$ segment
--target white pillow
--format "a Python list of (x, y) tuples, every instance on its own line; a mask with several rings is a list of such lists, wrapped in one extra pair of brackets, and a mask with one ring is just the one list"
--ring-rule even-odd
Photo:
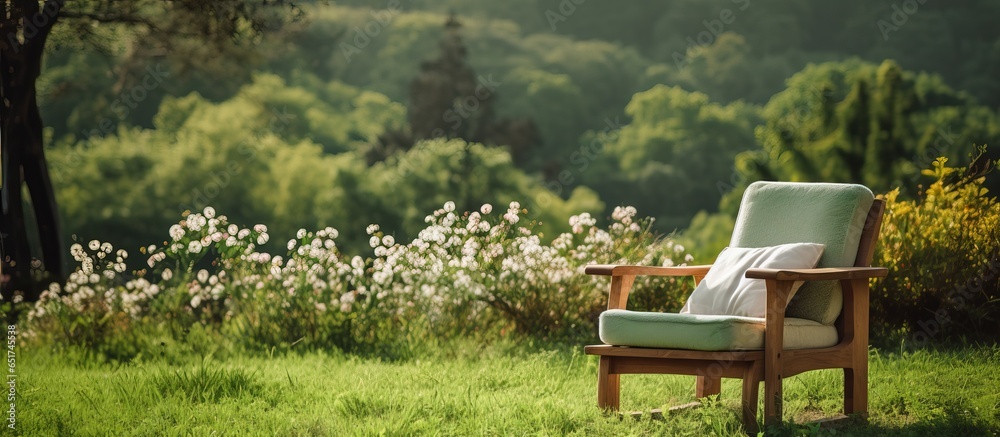
[[(710, 315), (728, 315), (764, 318), (766, 313), (766, 288), (765, 281), (760, 279), (750, 279), (745, 277), (746, 270), (753, 268), (788, 269), (815, 267), (825, 248), (824, 244), (806, 243), (795, 243), (761, 248), (739, 248), (731, 247), (724, 249), (706, 275), (696, 288), (681, 311), (683, 313)], [(789, 300), (803, 283), (797, 281), (789, 295)]]

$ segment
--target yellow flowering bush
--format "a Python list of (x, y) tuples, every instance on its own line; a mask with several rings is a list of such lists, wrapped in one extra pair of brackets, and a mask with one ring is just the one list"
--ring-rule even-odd
[(1000, 204), (983, 185), (985, 179), (980, 172), (947, 167), (947, 158), (938, 158), (924, 174), (936, 178), (916, 200), (900, 200), (898, 188), (882, 196), (888, 202), (873, 265), (887, 266), (891, 271), (886, 279), (878, 281), (872, 291), (872, 332), (877, 338), (897, 340), (903, 335), (911, 345), (919, 346), (933, 340), (996, 340), (1000, 331), (1000, 280)]

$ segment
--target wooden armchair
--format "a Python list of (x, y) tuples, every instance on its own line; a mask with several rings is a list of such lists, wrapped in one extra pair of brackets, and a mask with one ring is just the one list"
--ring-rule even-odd
[[(730, 247), (760, 247), (807, 241), (827, 245), (816, 269), (749, 269), (744, 277), (766, 281), (766, 315), (759, 319), (717, 315), (641, 313), (624, 311), (632, 284), (637, 275), (692, 276), (697, 285), (709, 272), (711, 266), (657, 267), (614, 265), (587, 266), (586, 274), (611, 276), (608, 310), (601, 315), (601, 337), (608, 344), (585, 346), (585, 353), (600, 356), (598, 383), (598, 407), (615, 411), (619, 410), (620, 374), (682, 374), (696, 376), (696, 397), (720, 394), (721, 378), (742, 378), (742, 418), (747, 433), (756, 434), (759, 382), (764, 381), (764, 425), (779, 423), (782, 418), (782, 379), (813, 369), (844, 368), (844, 413), (868, 417), (868, 355), (869, 279), (887, 275), (887, 269), (870, 267), (884, 209), (884, 201), (875, 199), (868, 189), (859, 185), (757, 182), (746, 189)], [(732, 332), (743, 340), (698, 339), (699, 332)], [(811, 333), (826, 329), (830, 335), (830, 343), (811, 347)], [(635, 317), (651, 328), (634, 335)], [(790, 302), (788, 298), (796, 281), (807, 281)], [(788, 337), (803, 328), (808, 338)], [(755, 344), (752, 331), (762, 327)], [(795, 339), (795, 350), (788, 346), (789, 338)]]

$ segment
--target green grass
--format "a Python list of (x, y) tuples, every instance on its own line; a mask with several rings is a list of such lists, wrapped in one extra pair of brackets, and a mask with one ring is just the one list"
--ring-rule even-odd
[[(178, 365), (163, 360), (116, 365), (91, 363), (78, 355), (53, 352), (41, 347), (22, 347), (19, 356), (17, 434), (29, 435), (631, 435), (740, 435), (738, 381), (725, 380), (720, 398), (708, 400), (703, 408), (685, 411), (661, 421), (650, 420), (648, 410), (691, 401), (695, 378), (676, 376), (623, 376), (622, 409), (647, 411), (640, 421), (603, 416), (595, 406), (596, 359), (582, 354), (579, 348), (526, 352), (512, 346), (479, 347), (467, 344), (447, 347), (441, 352), (397, 362), (336, 355), (313, 354), (270, 357), (193, 358)], [(819, 433), (823, 435), (996, 435), (1000, 426), (1000, 346), (949, 352), (873, 353), (871, 359), (871, 419), (869, 424)], [(840, 411), (841, 373), (821, 370), (785, 380), (786, 418), (798, 423)], [(810, 427), (792, 424), (770, 432), (792, 435), (816, 433)]]

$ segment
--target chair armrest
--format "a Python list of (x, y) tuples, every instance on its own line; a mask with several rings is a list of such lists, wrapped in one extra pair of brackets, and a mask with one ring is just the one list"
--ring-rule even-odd
[(617, 265), (590, 265), (585, 268), (585, 274), (592, 275), (611, 276), (611, 286), (609, 294), (608, 309), (624, 309), (633, 283), (636, 277), (640, 275), (651, 276), (693, 276), (696, 283), (704, 277), (710, 269), (711, 265), (693, 266), (659, 267), (653, 266)]
[(688, 266), (661, 267), (653, 266), (618, 265), (590, 265), (585, 268), (585, 273), (589, 275), (614, 276), (633, 275), (637, 276), (641, 275), (652, 276), (703, 276), (707, 273), (711, 266), (710, 265)]
[(745, 274), (745, 278), (785, 281), (826, 280), (844, 280), (882, 277), (886, 277), (888, 272), (887, 268), (881, 267), (841, 267), (839, 268), (788, 269), (748, 269)]

